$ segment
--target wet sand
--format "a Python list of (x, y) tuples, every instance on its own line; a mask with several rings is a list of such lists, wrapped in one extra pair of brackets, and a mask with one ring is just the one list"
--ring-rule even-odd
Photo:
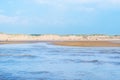
[(54, 42), (52, 43), (56, 45), (67, 46), (75, 46), (88, 47), (120, 47), (120, 45), (119, 41), (115, 42), (117, 41), (64, 41), (60, 42)]
[(38, 43), (42, 42), (49, 43), (54, 45), (67, 46), (74, 46), (87, 47), (120, 47), (120, 41), (0, 41), (0, 44), (19, 44), (32, 43)]
[(1, 41), (0, 44), (21, 44), (26, 43), (30, 43), (32, 42), (24, 41)]
[(0, 41), (0, 44), (19, 44), (32, 43), (36, 43), (45, 42), (47, 41)]

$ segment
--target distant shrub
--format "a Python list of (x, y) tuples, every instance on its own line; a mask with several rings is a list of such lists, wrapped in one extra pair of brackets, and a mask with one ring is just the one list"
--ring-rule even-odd
[(32, 36), (41, 36), (41, 34), (29, 34)]

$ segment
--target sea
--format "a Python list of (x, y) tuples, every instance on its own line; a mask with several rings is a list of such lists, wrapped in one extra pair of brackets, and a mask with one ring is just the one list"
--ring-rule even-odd
[(0, 45), (0, 80), (120, 80), (120, 47), (78, 47), (62, 46), (54, 45), (47, 43), (29, 43), (25, 44), (8, 44)]

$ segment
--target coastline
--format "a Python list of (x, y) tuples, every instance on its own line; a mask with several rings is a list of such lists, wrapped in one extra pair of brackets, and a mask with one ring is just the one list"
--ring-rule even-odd
[(43, 42), (48, 43), (53, 45), (66, 46), (70, 46), (83, 47), (120, 47), (120, 41), (0, 41), (0, 45), (3, 44), (20, 44), (33, 43), (39, 43)]
[(0, 41), (0, 45), (3, 44), (21, 44), (32, 43), (36, 43), (45, 42), (49, 42), (47, 41)]
[(35, 43), (32, 41), (33, 42), (29, 41), (0, 41), (0, 44), (17, 44), (30, 43)]
[(110, 36), (106, 35), (54, 35), (50, 34), (46, 35), (47, 34), (43, 35), (34, 35), (18, 34), (0, 34), (0, 44), (16, 44), (31, 43), (35, 43), (44, 42), (55, 45), (66, 46), (73, 46), (88, 47), (120, 47), (120, 35), (116, 36), (117, 35), (113, 36), (115, 35)]
[(63, 41), (61, 42), (53, 42), (54, 45), (66, 46), (70, 46), (83, 47), (120, 47), (120, 42), (108, 41)]

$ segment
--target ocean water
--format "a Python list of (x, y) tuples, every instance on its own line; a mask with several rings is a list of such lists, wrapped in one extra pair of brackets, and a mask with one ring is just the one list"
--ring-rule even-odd
[(45, 43), (34, 43), (30, 44), (12, 44), (0, 45), (0, 80), (120, 80), (120, 47), (76, 47), (58, 46), (52, 45)]

